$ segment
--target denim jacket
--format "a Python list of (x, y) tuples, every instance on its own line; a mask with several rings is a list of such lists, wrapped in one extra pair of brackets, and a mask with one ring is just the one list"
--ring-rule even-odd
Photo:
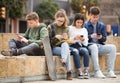
[[(97, 28), (96, 26), (96, 32), (97, 34), (101, 34), (102, 36), (102, 38), (98, 40), (98, 44), (104, 44), (105, 40), (106, 42), (107, 33), (106, 26), (101, 22), (97, 22), (97, 26), (96, 24)], [(86, 28), (88, 32), (88, 35), (89, 41), (87, 42), (91, 43), (92, 41), (91, 34), (93, 34), (94, 30), (94, 28), (91, 22), (89, 21), (88, 20), (85, 24), (85, 28)]]

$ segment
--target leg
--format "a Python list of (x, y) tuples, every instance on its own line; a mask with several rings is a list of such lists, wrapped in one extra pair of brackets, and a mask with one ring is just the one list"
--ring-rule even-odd
[(88, 46), (88, 48), (91, 54), (92, 62), (93, 60), (94, 70), (96, 71), (100, 70), (99, 65), (99, 61), (98, 57), (99, 59), (98, 54), (98, 49), (97, 44), (93, 44), (93, 45)]
[(114, 70), (114, 66), (116, 57), (116, 49), (115, 45), (109, 44), (105, 44), (107, 45), (100, 45), (99, 50), (99, 54), (109, 54), (108, 59), (108, 70), (111, 71), (109, 70)]
[(57, 47), (53, 48), (53, 54), (61, 55), (61, 57), (64, 61), (65, 60), (67, 72), (67, 79), (70, 80), (72, 79), (71, 74), (71, 67), (70, 56), (70, 52), (68, 43), (65, 42), (61, 44), (61, 47)]
[(18, 50), (17, 54), (18, 52), (18, 55), (22, 54), (35, 55), (39, 55), (40, 53), (40, 46), (36, 43), (32, 43), (19, 49)]
[(61, 49), (61, 55), (62, 59), (65, 59), (66, 61), (66, 67), (68, 71), (71, 71), (71, 66), (70, 53), (69, 47), (68, 43), (64, 42), (63, 44), (62, 42)]
[(84, 67), (88, 69), (89, 65), (89, 54), (88, 49), (84, 47), (80, 47), (79, 50), (80, 56), (81, 54), (84, 58)]
[(64, 59), (65, 59), (66, 65), (67, 70), (71, 70), (70, 56), (70, 54), (69, 45), (66, 43), (62, 43), (61, 47), (57, 47), (53, 48), (53, 54), (60, 55), (61, 55), (61, 58)]
[(88, 70), (89, 68), (89, 52), (87, 48), (85, 47), (80, 47), (79, 50), (80, 55), (82, 55), (84, 59), (84, 78), (87, 79), (90, 77), (89, 74)]
[(10, 39), (8, 43), (9, 43), (9, 49), (11, 50), (7, 51), (4, 51), (6, 50), (1, 51), (1, 55), (2, 54), (6, 56), (16, 55), (15, 56), (17, 55), (17, 50), (22, 47), (27, 46), (27, 44), (26, 43), (22, 43), (14, 39)]
[(26, 43), (22, 43), (14, 39), (10, 39), (8, 43), (9, 43), (9, 48), (11, 49), (15, 48), (13, 49), (16, 49), (23, 47), (28, 45)]
[(116, 56), (116, 49), (115, 45), (109, 44), (105, 44), (107, 45), (100, 45), (99, 48), (99, 53), (102, 54), (109, 54), (108, 59), (108, 77), (114, 78), (118, 77), (114, 74), (114, 67)]
[(88, 46), (88, 48), (91, 53), (91, 55), (94, 67), (95, 73), (95, 77), (100, 78), (105, 78), (105, 77), (100, 70), (99, 65), (99, 61), (98, 57), (99, 59), (98, 54), (98, 48), (97, 44), (93, 44), (93, 45)]
[(71, 47), (70, 46), (71, 53), (73, 56), (74, 61), (75, 65), (75, 67), (79, 70), (81, 68), (80, 63), (80, 57), (78, 49)]

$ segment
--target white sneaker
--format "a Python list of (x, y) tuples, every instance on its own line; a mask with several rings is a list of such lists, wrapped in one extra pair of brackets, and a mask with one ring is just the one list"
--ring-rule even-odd
[(117, 77), (113, 71), (109, 71), (108, 73), (108, 77), (112, 78), (116, 78)]
[(96, 70), (94, 77), (99, 78), (100, 78), (104, 79), (105, 77), (101, 71), (99, 69), (97, 72)]

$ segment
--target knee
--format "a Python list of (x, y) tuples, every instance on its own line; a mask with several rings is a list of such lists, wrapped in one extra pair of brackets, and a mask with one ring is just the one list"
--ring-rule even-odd
[(115, 50), (116, 52), (116, 46), (114, 45), (110, 45), (111, 50)]
[(87, 48), (91, 51), (97, 51), (98, 47), (97, 44), (92, 44), (94, 45), (91, 45)]
[(89, 54), (89, 53), (88, 49), (84, 48), (83, 48), (79, 51), (88, 56)]
[(65, 42), (60, 45), (63, 47), (69, 47), (69, 44), (66, 42)]
[(88, 52), (88, 49), (86, 48), (82, 48), (81, 51)]
[(32, 43), (28, 45), (33, 48), (34, 47), (41, 47), (36, 43)]
[(79, 51), (78, 50), (74, 48), (72, 51), (72, 53), (77, 54), (79, 54)]
[(15, 42), (17, 40), (13, 39), (9, 39), (8, 43), (9, 42)]

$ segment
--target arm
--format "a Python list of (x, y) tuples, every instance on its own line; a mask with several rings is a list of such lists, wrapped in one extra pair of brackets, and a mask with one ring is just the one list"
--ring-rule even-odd
[(28, 43), (33, 43), (33, 42), (38, 44), (41, 45), (42, 44), (42, 40), (47, 36), (48, 36), (48, 31), (46, 27), (43, 27), (39, 33), (40, 33), (40, 37), (37, 41), (37, 39), (30, 39), (29, 38)]
[(101, 42), (105, 42), (106, 40), (107, 35), (107, 31), (105, 25), (102, 24), (101, 27), (101, 29), (100, 29), (102, 37), (98, 40)]
[(86, 46), (88, 45), (88, 33), (85, 27), (84, 30), (84, 41), (81, 43)]

